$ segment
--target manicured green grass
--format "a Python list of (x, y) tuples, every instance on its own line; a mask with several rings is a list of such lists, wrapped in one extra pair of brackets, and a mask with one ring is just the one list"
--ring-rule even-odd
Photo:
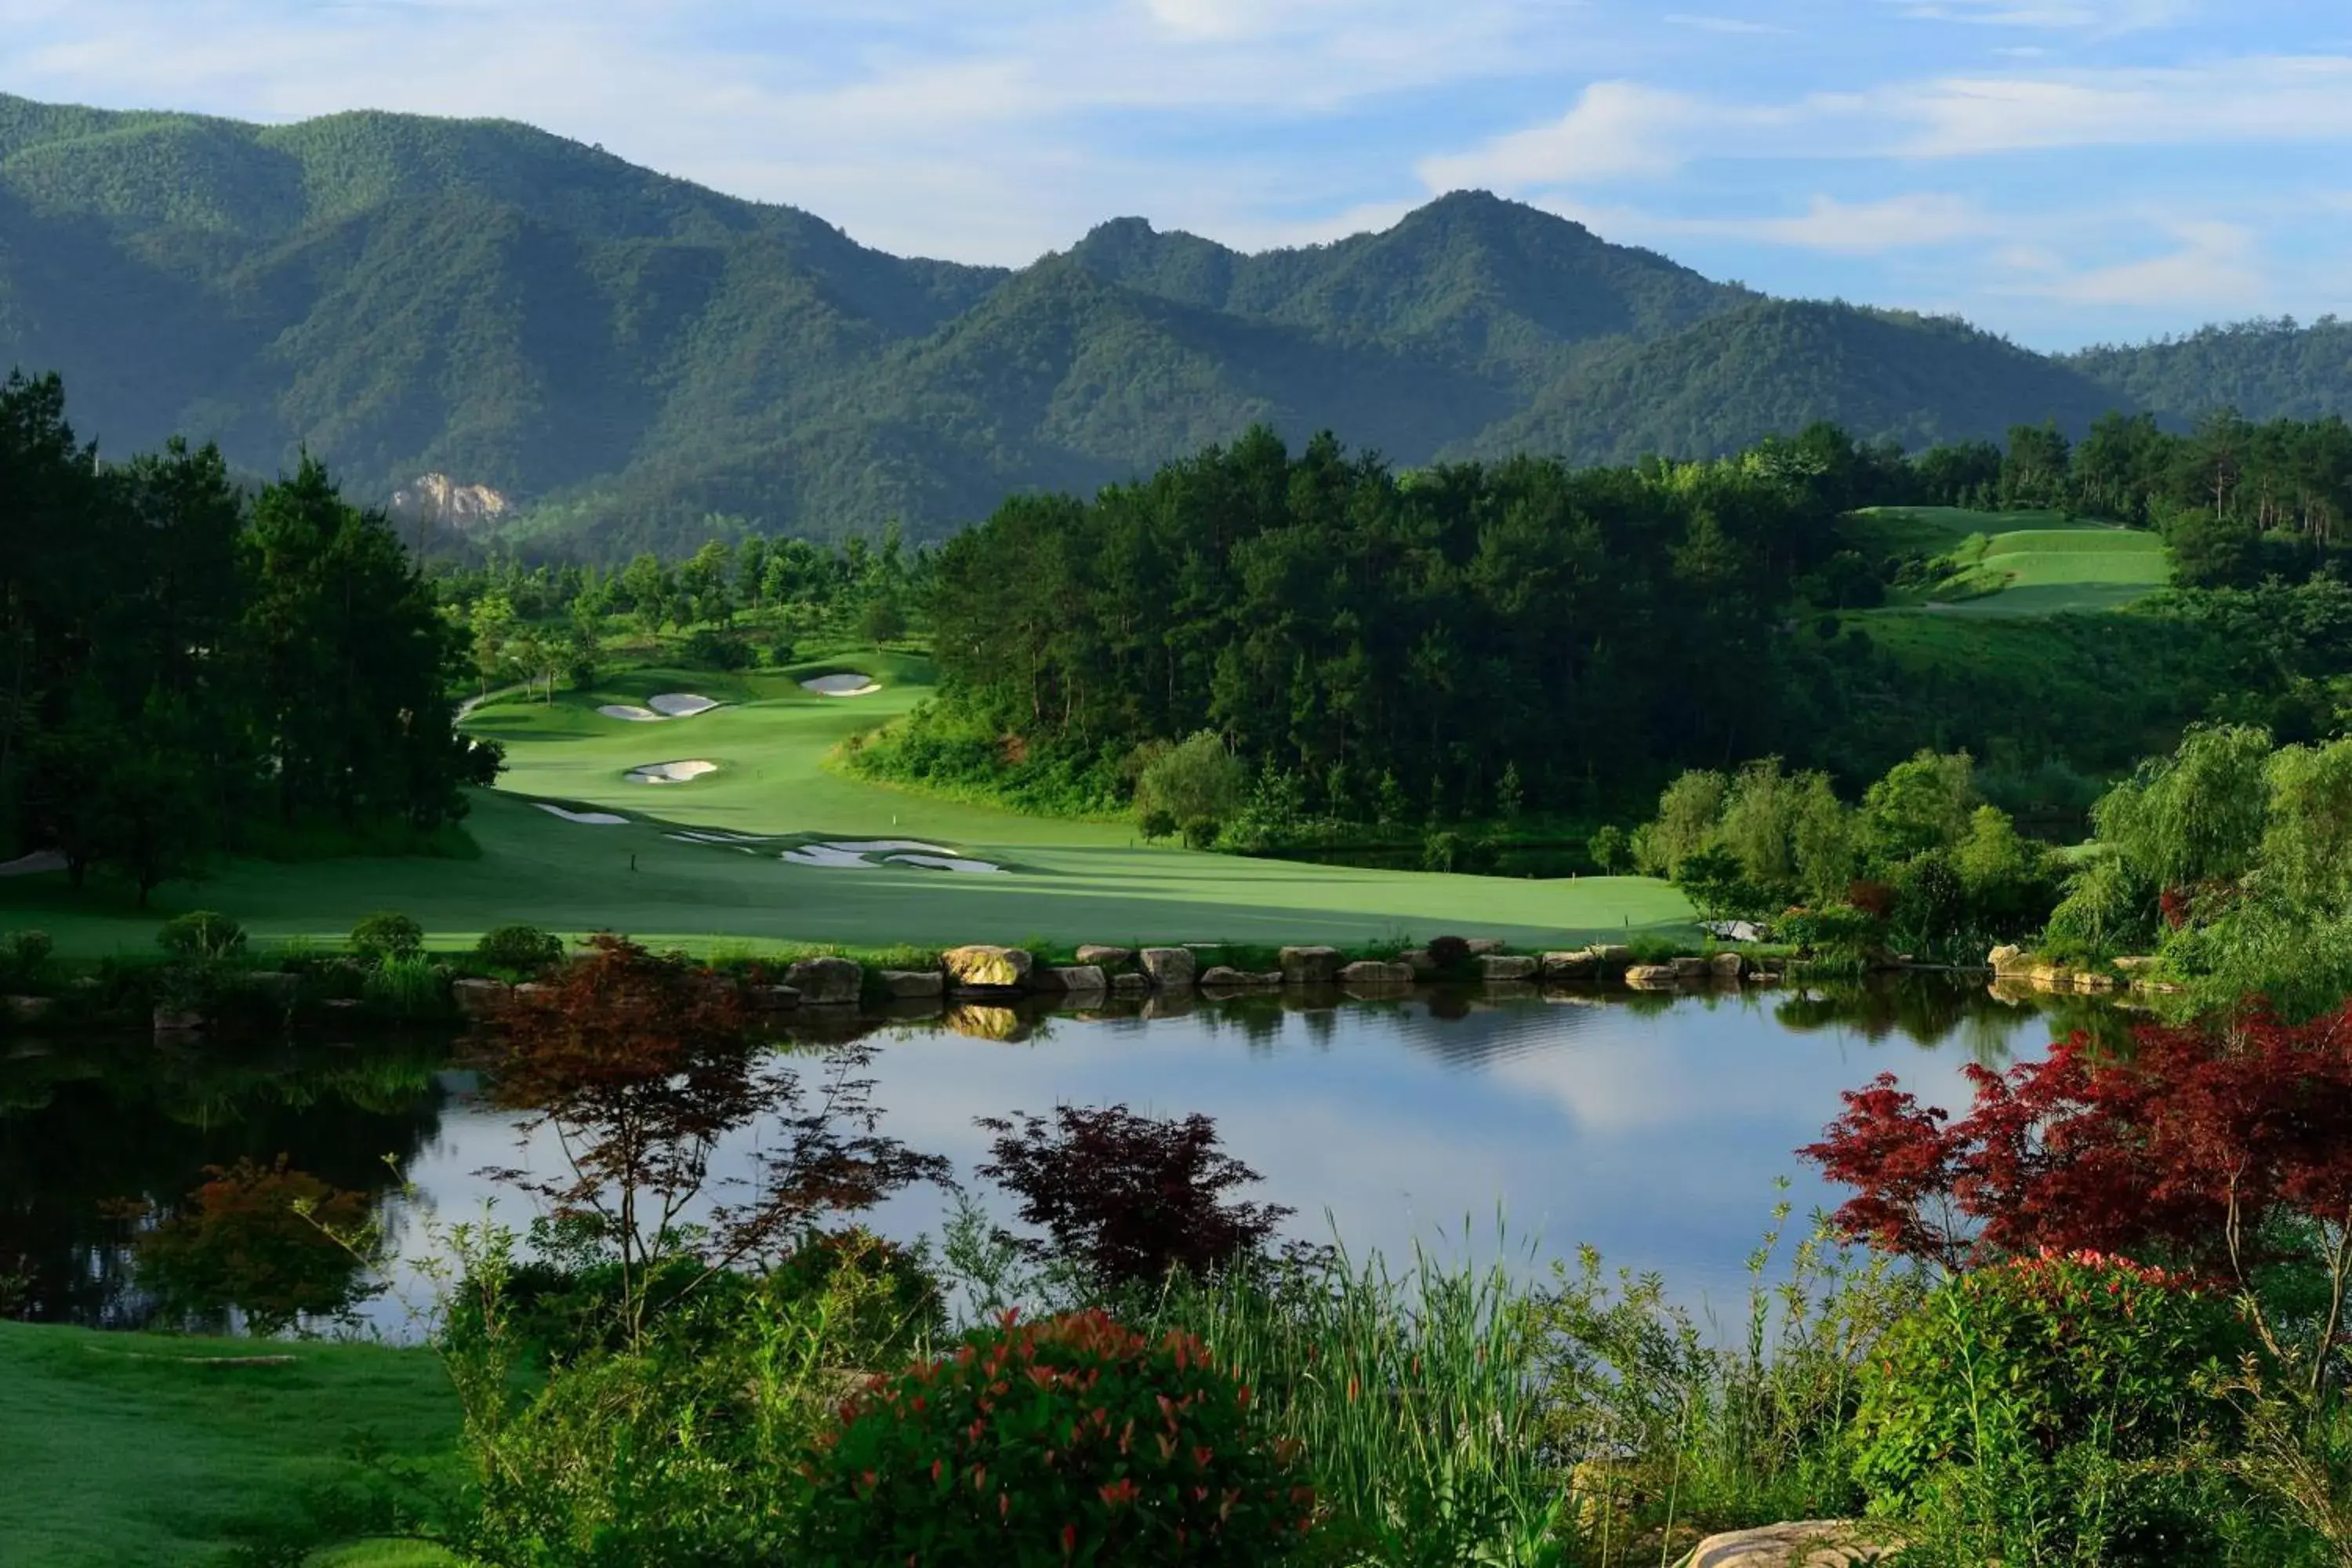
[(1959, 567), (1928, 594), (1901, 595), (1879, 615), (1887, 618), (1909, 612), (1945, 616), (2017, 617), (2098, 613), (2121, 608), (2170, 583), (2170, 563), (2160, 539), (2151, 533), (2046, 511), (1975, 512), (1955, 509), (1869, 509), (1848, 516), (1843, 524), (1847, 539), (1871, 557), (1919, 553), (1954, 558)]
[[(947, 945), (969, 941), (1367, 942), (1455, 931), (1534, 944), (1689, 930), (1690, 906), (1669, 886), (1638, 878), (1541, 881), (1360, 869), (1199, 854), (1141, 843), (1129, 826), (1045, 818), (883, 788), (824, 765), (841, 741), (908, 710), (925, 694), (923, 662), (894, 654), (734, 678), (661, 668), (629, 672), (593, 693), (566, 693), (551, 704), (506, 699), (482, 707), (467, 727), (508, 746), (509, 769), (498, 792), (478, 795), (468, 826), (483, 850), (479, 859), (229, 864), (205, 885), (166, 889), (149, 916), (106, 890), (75, 900), (56, 876), (0, 880), (0, 928), (41, 925), (69, 956), (148, 949), (157, 917), (194, 906), (234, 913), (258, 937), (340, 941), (359, 916), (380, 908), (408, 912), (444, 947), (520, 921), (575, 935), (604, 928), (690, 947)], [(740, 847), (679, 842), (669, 834), (696, 828), (804, 840), (908, 838), (1009, 867), (1003, 876), (951, 873), (890, 865), (856, 870), (789, 865), (777, 858), (792, 840)], [(691, 719), (634, 724), (596, 711), (667, 692), (694, 692), (734, 704)], [(798, 679), (846, 664), (879, 677), (887, 689), (871, 697), (831, 700), (803, 691)], [(718, 771), (686, 784), (648, 785), (627, 779), (643, 763), (711, 761)], [(578, 826), (538, 809), (534, 800), (628, 816), (625, 826)]]
[[(366, 1346), (199, 1340), (0, 1323), (0, 1563), (34, 1568), (138, 1568), (290, 1560), (310, 1548), (401, 1528), (402, 1487), (393, 1471), (420, 1462), (438, 1471), (449, 1463), (458, 1424), (455, 1398), (431, 1353)], [(391, 1555), (394, 1542), (383, 1542), (379, 1557), (345, 1559), (347, 1568), (442, 1560)], [(290, 1364), (206, 1364), (206, 1359), (282, 1355)]]

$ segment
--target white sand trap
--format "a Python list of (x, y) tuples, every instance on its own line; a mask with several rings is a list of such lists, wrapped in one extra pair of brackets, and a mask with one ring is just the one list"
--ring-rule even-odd
[(711, 710), (722, 705), (719, 702), (700, 695), (687, 693), (671, 693), (654, 696), (648, 699), (648, 704), (658, 715), (667, 718), (688, 718)]
[(51, 850), (33, 853), (0, 865), (0, 878), (28, 876), (65, 870), (68, 868), (66, 857), (60, 852)]
[(687, 830), (670, 833), (666, 836), (677, 841), (730, 847), (741, 847), (772, 841), (781, 835), (748, 835), (719, 830)]
[(631, 771), (626, 776), (629, 782), (654, 784), (683, 784), (718, 771), (717, 763), (700, 759), (645, 765)]
[(881, 690), (883, 687), (867, 676), (852, 672), (824, 676), (800, 682), (803, 689), (824, 696), (851, 698), (874, 694)]
[(886, 854), (900, 851), (917, 852), (937, 856), (952, 857), (957, 853), (947, 847), (918, 841), (898, 840), (877, 841), (829, 841), (825, 847), (859, 854)]
[(604, 717), (633, 722), (652, 722), (662, 721), (663, 716), (646, 708), (631, 706), (612, 705), (598, 708), (598, 712)]
[(833, 868), (876, 868), (874, 863), (859, 854), (843, 850), (825, 845), (811, 845), (798, 849), (783, 851), (779, 858), (784, 861), (798, 865)]
[(891, 863), (956, 872), (986, 873), (1002, 873), (1003, 868), (992, 863), (961, 858), (898, 854), (887, 857)]
[(593, 812), (575, 812), (548, 803), (533, 803), (542, 811), (576, 824), (604, 826), (627, 825), (628, 818), (609, 813)]

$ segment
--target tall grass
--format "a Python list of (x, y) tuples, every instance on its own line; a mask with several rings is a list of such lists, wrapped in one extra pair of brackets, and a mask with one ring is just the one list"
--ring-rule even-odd
[(1282, 1435), (1303, 1443), (1338, 1542), (1360, 1560), (1403, 1568), (1474, 1563), (1518, 1568), (1567, 1563), (1566, 1503), (1539, 1439), (1543, 1407), (1527, 1296), (1506, 1266), (1447, 1268), (1417, 1247), (1412, 1267), (1395, 1275), (1376, 1257), (1359, 1268), (1340, 1254), (1307, 1274), (1235, 1275), (1215, 1285), (1175, 1287), (1159, 1304), (1162, 1326), (1191, 1329), (1258, 1392)]

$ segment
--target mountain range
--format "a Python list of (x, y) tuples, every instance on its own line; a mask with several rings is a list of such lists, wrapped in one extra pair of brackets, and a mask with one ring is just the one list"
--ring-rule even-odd
[(1266, 421), (1294, 438), (1327, 427), (1402, 465), (1536, 450), (1591, 462), (1714, 454), (1822, 418), (1914, 447), (2051, 420), (2076, 431), (2110, 409), (2147, 410), (2179, 425), (2225, 404), (2255, 419), (2352, 408), (2352, 326), (2254, 323), (2152, 344), (2044, 357), (1952, 319), (1756, 295), (1530, 207), (1475, 192), (1444, 195), (1380, 233), (1256, 256), (1123, 217), (1021, 270), (892, 257), (798, 209), (734, 199), (521, 124), (356, 112), (269, 127), (170, 112), (106, 112), (0, 96), (0, 363), (64, 374), (79, 426), (114, 451), (152, 447), (173, 433), (218, 441), (235, 464), (267, 474), (307, 447), (365, 499), (465, 490), (494, 496), (495, 527), (527, 549), (599, 555), (691, 542), (734, 527), (827, 538), (900, 521), (912, 537), (938, 536), (1023, 489), (1093, 489)]

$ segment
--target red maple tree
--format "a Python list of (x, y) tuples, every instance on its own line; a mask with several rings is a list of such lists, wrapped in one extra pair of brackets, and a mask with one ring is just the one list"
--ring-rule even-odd
[(2310, 1363), (2315, 1382), (2337, 1341), (2352, 1266), (2352, 1005), (2300, 1026), (2256, 1012), (2226, 1027), (2176, 1026), (2137, 1029), (2127, 1050), (2110, 1050), (2080, 1032), (2005, 1075), (1971, 1066), (1974, 1107), (1960, 1120), (1919, 1101), (1887, 1074), (1844, 1096), (1845, 1110), (1803, 1155), (1855, 1193), (1833, 1216), (1845, 1235), (1955, 1270), (2003, 1258), (2085, 1250), (2153, 1256), (2246, 1288), (2257, 1265), (2282, 1260), (2255, 1241), (2263, 1234), (2303, 1237), (2306, 1258), (2325, 1268), (2329, 1287)]

